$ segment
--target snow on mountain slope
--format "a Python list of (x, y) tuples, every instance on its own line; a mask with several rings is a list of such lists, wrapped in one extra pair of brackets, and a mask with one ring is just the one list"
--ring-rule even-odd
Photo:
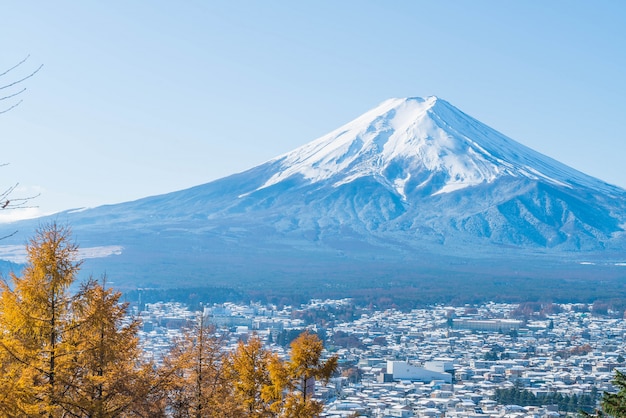
[(428, 98), (390, 99), (351, 122), (308, 144), (275, 159), (282, 167), (261, 188), (268, 187), (295, 175), (299, 175), (313, 183), (330, 180), (337, 186), (365, 176), (374, 176), (388, 180), (390, 186), (405, 198), (410, 191), (405, 188), (413, 175), (420, 172), (430, 173), (417, 188), (422, 187), (433, 178), (442, 175), (446, 178), (431, 194), (446, 193), (484, 183), (490, 183), (501, 176), (525, 177), (531, 179), (541, 179), (556, 185), (571, 187), (577, 184), (612, 192), (614, 188), (544, 156), (516, 142), (473, 119), (437, 97)]
[(577, 250), (602, 248), (615, 238), (623, 235), (625, 191), (584, 174), (537, 152), (501, 134), (436, 97), (427, 98), (390, 99), (356, 119), (322, 137), (262, 165), (269, 176), (258, 187), (239, 195), (239, 207), (255, 208), (257, 217), (272, 219), (283, 217), (276, 225), (285, 225), (285, 218), (290, 218), (291, 233), (311, 232), (307, 236), (323, 237), (338, 236), (341, 228), (359, 232), (365, 240), (379, 239), (383, 233), (386, 238), (405, 240), (419, 231), (441, 243), (471, 239), (486, 240), (492, 243)]
[[(188, 189), (114, 205), (53, 215), (50, 220), (70, 224), (79, 243), (85, 248), (95, 248), (93, 255), (110, 255), (107, 259), (90, 258), (87, 264), (126, 280), (150, 284), (152, 280), (168, 282), (174, 274), (193, 281), (219, 276), (227, 283), (233, 277), (272, 280), (277, 275), (288, 280), (310, 268), (310, 277), (369, 278), (375, 281), (388, 270), (403, 268), (407, 275), (424, 267), (436, 275), (453, 256), (460, 265), (488, 259), (487, 268), (505, 272), (518, 256), (515, 276), (525, 264), (533, 264), (538, 251), (560, 262), (584, 252), (599, 261), (607, 254), (623, 254), (626, 249), (626, 191), (589, 176), (530, 149), (492, 129), (438, 98), (390, 99), (351, 122), (318, 139), (249, 170)], [(0, 237), (21, 230), (1, 243), (8, 246), (23, 243), (41, 219), (0, 226)]]
[(476, 241), (481, 244), (500, 244), (573, 250), (603, 248), (622, 234), (626, 216), (626, 192), (551, 159), (499, 133), (437, 97), (388, 100), (354, 120), (318, 139), (247, 171), (185, 190), (74, 214), (73, 221), (88, 224), (91, 230), (134, 229), (140, 226), (186, 231), (242, 231), (243, 224), (251, 242), (262, 242), (270, 237), (291, 242), (302, 239), (316, 245), (342, 240), (350, 230), (362, 242), (399, 242), (408, 246), (417, 236), (441, 243)]

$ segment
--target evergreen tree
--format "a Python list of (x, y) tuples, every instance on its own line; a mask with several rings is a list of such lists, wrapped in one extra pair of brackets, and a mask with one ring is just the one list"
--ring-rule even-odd
[(616, 369), (613, 381), (613, 384), (619, 388), (618, 393), (610, 393), (604, 392), (601, 403), (602, 411), (605, 412), (611, 416), (618, 417), (626, 417), (626, 374), (623, 373)]
[(579, 410), (580, 409), (579, 404), (579, 399), (577, 395), (574, 394), (569, 396), (569, 399), (566, 411), (571, 412), (575, 412)]

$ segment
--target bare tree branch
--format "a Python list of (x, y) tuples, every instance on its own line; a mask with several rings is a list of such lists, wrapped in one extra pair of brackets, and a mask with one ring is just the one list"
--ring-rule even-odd
[(22, 100), (20, 100), (20, 101), (6, 109), (0, 111), (0, 115), (1, 114), (5, 113), (11, 110), (16, 107), (22, 103)]
[(23, 89), (15, 93), (0, 98), (0, 102), (2, 100), (5, 100), (16, 96), (22, 93), (27, 89), (25, 88), (23, 88)]
[[(18, 80), (2, 86), (0, 86), (0, 90), (8, 88), (18, 84), (32, 77), (37, 73), (38, 73), (43, 66), (43, 64), (41, 64), (38, 68), (28, 75)], [(27, 61), (26, 60), (31, 56), (29, 55), (19, 63), (13, 67), (5, 71), (4, 73), (0, 74), (0, 78), (1, 77), (7, 74), (11, 71), (17, 68)]]
[(33, 208), (37, 206), (29, 206), (25, 204), (40, 195), (38, 194), (32, 196), (17, 198), (9, 198), (12, 192), (18, 187), (19, 183), (15, 184), (4, 191), (0, 193), (0, 209), (18, 209)]
[[(27, 204), (33, 199), (40, 195), (39, 194), (26, 197), (15, 197), (11, 195), (17, 189), (19, 183), (9, 187), (0, 193), (0, 210), (23, 209), (36, 207)], [(0, 83), (0, 90), (11, 88), (29, 79), (39, 72), (43, 66), (42, 64), (29, 74), (14, 81), (4, 84)], [(0, 97), (0, 101), (8, 100), (17, 97), (26, 91), (26, 87), (20, 87), (17, 91), (9, 92), (2, 97)], [(0, 74), (0, 79), (20, 67), (29, 59), (30, 55), (28, 55), (15, 65)], [(18, 100), (16, 103), (8, 104), (6, 108), (0, 110), (0, 115), (8, 112), (21, 104), (23, 100)], [(4, 236), (0, 236), (0, 240), (8, 238), (17, 233), (17, 230)], [(0, 167), (7, 165), (0, 163)]]
[[(17, 85), (32, 77), (40, 71), (43, 66), (42, 63), (39, 67), (29, 74), (15, 81), (4, 84), (0, 84), (0, 91)], [(25, 63), (29, 59), (30, 55), (27, 55), (24, 59), (17, 64), (0, 74), (0, 78), (5, 76)], [(16, 92), (0, 98), (0, 101), (12, 98), (17, 96), (21, 94), (26, 91), (26, 88), (22, 88), (21, 90)], [(20, 105), (22, 102), (21, 100), (16, 103), (3, 110), (0, 110), (0, 114), (5, 113)]]
[(7, 74), (11, 71), (17, 68), (28, 60), (30, 56), (30, 54), (28, 54), (25, 58), (14, 66), (10, 68), (4, 72), (0, 74), (0, 78), (1, 77)]

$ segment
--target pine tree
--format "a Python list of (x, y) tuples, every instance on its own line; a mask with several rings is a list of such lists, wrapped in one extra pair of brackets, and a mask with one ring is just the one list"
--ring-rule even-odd
[(602, 397), (601, 405), (603, 413), (605, 412), (611, 416), (618, 417), (626, 417), (626, 374), (623, 373), (616, 369), (615, 370), (615, 375), (613, 380), (613, 384), (620, 389), (617, 393), (609, 393), (605, 392)]
[(68, 335), (76, 325), (71, 318), (70, 309), (73, 299), (69, 292), (69, 287), (74, 281), (80, 265), (77, 260), (78, 250), (76, 244), (70, 242), (70, 229), (54, 224), (40, 228), (26, 247), (28, 262), (20, 278), (11, 273), (12, 287), (5, 281), (0, 282), (0, 345), (3, 372), (0, 387), (10, 388), (10, 395), (2, 399), (0, 409), (9, 415), (41, 415), (51, 417), (61, 416), (63, 409), (61, 405), (71, 374), (72, 345), (68, 343)]

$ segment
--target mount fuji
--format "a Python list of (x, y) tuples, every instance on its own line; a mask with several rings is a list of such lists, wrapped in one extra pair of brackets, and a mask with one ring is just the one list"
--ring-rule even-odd
[[(626, 247), (626, 191), (580, 172), (524, 146), (472, 118), (440, 98), (389, 99), (358, 118), (312, 142), (244, 172), (181, 191), (125, 203), (59, 213), (47, 219), (69, 224), (86, 257), (85, 270), (96, 275), (105, 271), (119, 287), (231, 286), (251, 292), (269, 287), (286, 291), (335, 289), (337, 294), (351, 290), (434, 286), (445, 278), (502, 280), (603, 277), (621, 279), (624, 275), (622, 255)], [(42, 219), (1, 226), (7, 232), (17, 229), (21, 232), (2, 243), (0, 258), (17, 260), (14, 245), (25, 241)]]

